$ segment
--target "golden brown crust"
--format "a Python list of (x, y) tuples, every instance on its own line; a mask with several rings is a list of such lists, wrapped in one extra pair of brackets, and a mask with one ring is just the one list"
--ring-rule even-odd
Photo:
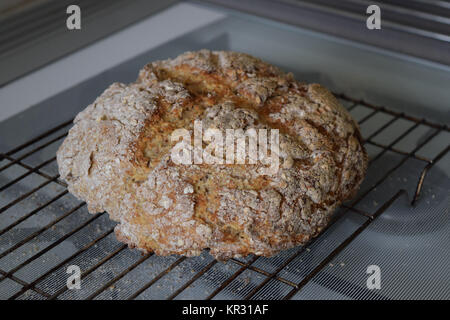
[[(367, 156), (362, 144), (357, 124), (328, 90), (317, 84), (303, 84), (277, 68), (258, 59), (242, 53), (202, 50), (198, 52), (187, 52), (176, 58), (149, 64), (142, 69), (136, 82), (130, 85), (114, 84), (95, 101), (76, 117), (75, 124), (57, 154), (61, 177), (68, 182), (70, 192), (87, 202), (90, 212), (108, 211), (112, 219), (121, 223), (115, 228), (118, 239), (142, 250), (164, 255), (172, 254), (197, 255), (207, 247), (215, 258), (224, 259), (252, 254), (270, 256), (283, 249), (304, 243), (319, 232), (326, 224), (334, 209), (355, 193), (363, 178), (367, 167)], [(177, 165), (170, 159), (170, 151), (174, 144), (168, 139), (173, 130), (180, 128), (192, 130), (195, 119), (203, 120), (204, 127), (220, 129), (280, 129), (280, 168), (274, 176), (261, 174), (264, 164)]]

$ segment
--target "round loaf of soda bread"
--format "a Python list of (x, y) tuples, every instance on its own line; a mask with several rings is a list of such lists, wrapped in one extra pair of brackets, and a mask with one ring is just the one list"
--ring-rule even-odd
[[(204, 249), (210, 249), (210, 254), (220, 260), (252, 254), (270, 256), (284, 249), (303, 244), (316, 235), (326, 226), (333, 212), (341, 203), (354, 195), (364, 177), (368, 160), (357, 124), (331, 93), (319, 84), (307, 84), (296, 81), (292, 75), (247, 54), (233, 52), (201, 50), (197, 52), (187, 52), (175, 58), (148, 64), (140, 72), (136, 82), (129, 84), (114, 83), (88, 107), (77, 115), (67, 137), (57, 152), (57, 161), (61, 178), (66, 181), (70, 192), (87, 203), (89, 212), (94, 213), (107, 211), (112, 219), (118, 222), (115, 231), (118, 239), (143, 251), (163, 255), (177, 254), (189, 256), (198, 255)], [(201, 120), (203, 129), (216, 128), (226, 136), (226, 129), (267, 129), (268, 154), (278, 155), (279, 167), (275, 172), (264, 171), (270, 164), (261, 161), (241, 163), (208, 163), (177, 164), (171, 155), (174, 147), (179, 142), (170, 138), (175, 129), (185, 129), (194, 135), (194, 120)], [(279, 141), (278, 150), (269, 142), (270, 130), (278, 129)], [(205, 149), (209, 143), (204, 140), (202, 145)], [(256, 140), (258, 147), (263, 142)]]

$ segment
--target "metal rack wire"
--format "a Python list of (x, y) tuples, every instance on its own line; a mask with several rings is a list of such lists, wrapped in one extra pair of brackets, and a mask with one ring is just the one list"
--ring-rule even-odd
[[(282, 277), (281, 273), (289, 264), (312, 245), (320, 236), (310, 241), (307, 245), (297, 248), (292, 255), (285, 259), (273, 270), (268, 271), (256, 265), (260, 257), (252, 256), (245, 259), (230, 259), (235, 269), (225, 280), (217, 284), (205, 298), (213, 299), (243, 273), (250, 271), (264, 276), (262, 281), (248, 289), (243, 299), (254, 299), (272, 280), (287, 286), (291, 289), (281, 298), (290, 299), (300, 290), (336, 256), (341, 252), (394, 202), (406, 191), (399, 186), (398, 192), (378, 207), (374, 214), (364, 210), (356, 205), (367, 197), (393, 173), (409, 159), (414, 158), (425, 165), (418, 178), (412, 205), (419, 200), (422, 187), (428, 171), (449, 152), (450, 146), (445, 144), (433, 158), (424, 157), (417, 152), (442, 132), (450, 132), (448, 126), (438, 124), (397, 112), (343, 95), (336, 94), (350, 112), (356, 108), (364, 108), (370, 111), (358, 121), (361, 126), (378, 115), (385, 115), (390, 118), (376, 127), (365, 139), (365, 145), (377, 147), (381, 151), (370, 159), (370, 166), (387, 152), (391, 152), (401, 157), (399, 161), (366, 189), (359, 193), (355, 199), (341, 207), (333, 217), (331, 222), (322, 234), (328, 230), (348, 212), (352, 212), (364, 218), (364, 222), (355, 230), (338, 244), (333, 250), (307, 273), (299, 283)], [(0, 209), (0, 217), (8, 210), (22, 203), (29, 201), (36, 192), (49, 185), (54, 183), (64, 188), (61, 192), (15, 220), (0, 230), (0, 238), (20, 224), (31, 218), (63, 197), (67, 195), (66, 184), (59, 179), (59, 175), (48, 174), (43, 168), (57, 160), (54, 156), (34, 166), (27, 164), (24, 160), (53, 144), (60, 143), (65, 136), (72, 121), (67, 121), (27, 142), (16, 147), (7, 152), (0, 154), (0, 162), (8, 162), (0, 168), (0, 174), (15, 166), (21, 167), (25, 172), (14, 178), (8, 179), (7, 183), (0, 187), (0, 194), (9, 188), (24, 181), (29, 175), (36, 174), (43, 178), (43, 182), (4, 205)], [(61, 244), (67, 239), (106, 214), (98, 213), (72, 228), (57, 239), (7, 271), (0, 269), (0, 283), (9, 280), (21, 287), (5, 298), (10, 299), (23, 298), (26, 293), (36, 294), (42, 299), (62, 299), (68, 288), (64, 285), (50, 293), (38, 286), (55, 272), (96, 247), (103, 240), (113, 233), (113, 226), (49, 269), (35, 275), (32, 281), (25, 281), (19, 273), (31, 263)], [(0, 252), (0, 260), (6, 259), (16, 251), (46, 231), (56, 227), (58, 223), (69, 217), (86, 205), (79, 203), (57, 217)], [(146, 254), (129, 264), (121, 271), (88, 294), (87, 299), (94, 299), (110, 288), (150, 258), (153, 254)], [(139, 287), (125, 298), (129, 299), (136, 298), (184, 262), (193, 258), (177, 257), (169, 261), (166, 266), (149, 278)], [(166, 298), (175, 299), (213, 268), (222, 263), (212, 259), (191, 276), (187, 281), (175, 288)], [(90, 266), (82, 269), (81, 279), (87, 279), (90, 275), (103, 266), (111, 262), (126, 250), (127, 245), (120, 245)], [(411, 150), (406, 151), (395, 146), (420, 126), (424, 126), (433, 131)], [(397, 125), (399, 120), (411, 121), (411, 126), (392, 139), (390, 143), (385, 145), (375, 140), (376, 136)]]

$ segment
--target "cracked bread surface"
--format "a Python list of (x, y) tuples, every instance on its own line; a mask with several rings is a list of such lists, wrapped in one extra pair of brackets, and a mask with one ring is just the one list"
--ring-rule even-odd
[[(75, 118), (73, 126), (57, 153), (57, 160), (61, 177), (67, 182), (69, 191), (86, 202), (90, 213), (107, 211), (112, 219), (119, 223), (114, 230), (118, 239), (145, 252), (153, 252), (159, 255), (179, 254), (188, 256), (197, 255), (204, 249), (209, 248), (212, 255), (220, 260), (252, 254), (270, 256), (284, 249), (303, 244), (316, 235), (325, 227), (335, 209), (355, 194), (364, 177), (368, 161), (357, 124), (329, 91), (319, 84), (307, 84), (296, 81), (292, 75), (247, 54), (233, 52), (201, 50), (197, 52), (187, 52), (175, 58), (148, 64), (140, 72), (136, 82), (129, 84), (114, 83), (98, 98)], [(279, 129), (279, 170), (274, 174), (262, 174), (265, 164), (175, 164), (171, 158), (171, 150), (175, 143), (169, 138), (174, 129), (185, 128), (192, 134), (195, 120), (202, 120), (203, 128), (215, 128), (224, 133), (226, 129)], [(269, 152), (277, 152), (269, 144)]]

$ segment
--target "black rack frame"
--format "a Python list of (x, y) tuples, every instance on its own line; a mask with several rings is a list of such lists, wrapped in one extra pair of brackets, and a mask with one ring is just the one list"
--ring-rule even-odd
[[(260, 257), (254, 256), (246, 262), (235, 259), (229, 260), (239, 266), (235, 273), (214, 290), (206, 299), (212, 299), (237, 277), (247, 269), (263, 274), (266, 278), (250, 292), (243, 299), (252, 299), (272, 278), (292, 287), (291, 291), (283, 299), (290, 299), (300, 290), (338, 254), (345, 248), (396, 200), (405, 193), (405, 189), (399, 189), (397, 193), (383, 204), (373, 215), (355, 207), (358, 203), (384, 181), (391, 174), (410, 158), (425, 162), (425, 167), (419, 176), (415, 194), (411, 205), (415, 205), (419, 198), (423, 183), (427, 173), (437, 161), (441, 159), (448, 153), (450, 146), (446, 146), (432, 159), (417, 155), (416, 152), (443, 131), (450, 131), (448, 126), (435, 123), (394, 111), (340, 94), (335, 94), (339, 98), (349, 104), (348, 111), (360, 105), (369, 108), (373, 111), (359, 121), (360, 125), (380, 112), (393, 116), (391, 120), (381, 126), (365, 140), (365, 144), (371, 144), (383, 150), (369, 161), (369, 166), (386, 152), (390, 151), (403, 156), (399, 163), (389, 170), (375, 183), (367, 190), (349, 203), (342, 205), (343, 209), (334, 215), (329, 225), (322, 233), (343, 216), (346, 212), (350, 211), (368, 218), (365, 222), (344, 240), (297, 284), (278, 275), (281, 271), (310, 245), (320, 237), (313, 239), (285, 261), (273, 272), (268, 272), (252, 265)], [(56, 132), (69, 126), (73, 120), (69, 120), (32, 139), (4, 153), (0, 153), (0, 161), (5, 159), (11, 162), (0, 168), (0, 173), (13, 165), (18, 165), (28, 171), (0, 187), (1, 192), (33, 173), (42, 176), (46, 181), (0, 208), (0, 215), (11, 207), (28, 198), (35, 192), (53, 182), (67, 188), (66, 184), (59, 179), (59, 175), (52, 176), (40, 170), (44, 166), (55, 161), (56, 157), (49, 159), (34, 167), (24, 164), (22, 160), (34, 153), (64, 138), (68, 133), (61, 134), (18, 157), (14, 154)], [(8, 299), (16, 299), (28, 290), (32, 290), (48, 299), (56, 299), (68, 289), (64, 287), (52, 295), (37, 287), (38, 283), (55, 271), (90, 248), (113, 232), (112, 228), (29, 283), (15, 276), (16, 272), (61, 243), (66, 239), (106, 213), (96, 213), (86, 221), (9, 271), (0, 270), (0, 282), (8, 278), (20, 284), (22, 288)], [(410, 153), (394, 148), (394, 145), (420, 125), (424, 125), (436, 130), (417, 145)], [(403, 119), (415, 122), (412, 126), (397, 137), (388, 145), (383, 145), (372, 140), (377, 135), (399, 119)], [(81, 203), (52, 221), (42, 228), (32, 233), (0, 254), (1, 259), (50, 228), (85, 205)], [(91, 294), (87, 299), (93, 299), (126, 275), (150, 257), (152, 253), (145, 255)], [(68, 193), (66, 189), (51, 199), (15, 221), (6, 227), (0, 230), (0, 236)], [(188, 258), (182, 256), (127, 298), (134, 299), (182, 262)], [(201, 270), (169, 296), (168, 299), (174, 299), (182, 292), (215, 265), (220, 262), (213, 260)], [(81, 277), (83, 279), (128, 247), (123, 244), (87, 270), (83, 270)]]

